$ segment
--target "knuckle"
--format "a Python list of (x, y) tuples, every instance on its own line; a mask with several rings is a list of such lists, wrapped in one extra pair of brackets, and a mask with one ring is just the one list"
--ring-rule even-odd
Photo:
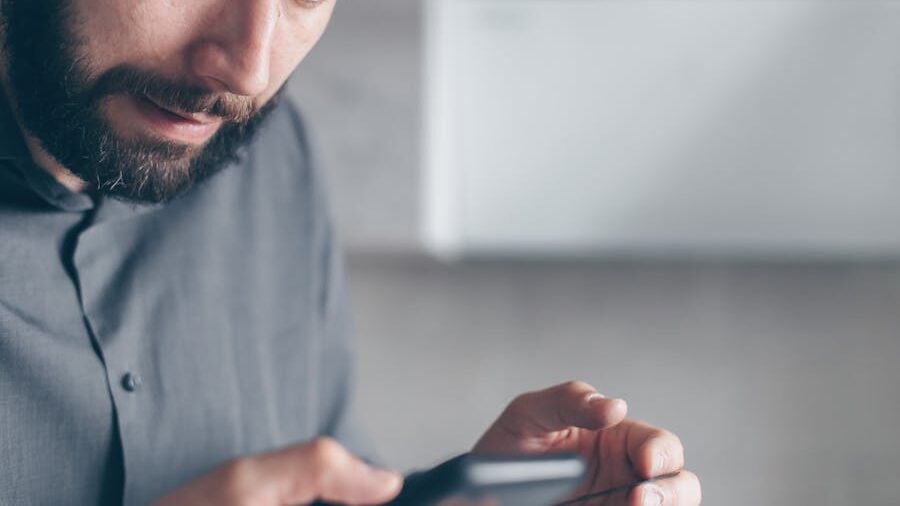
[(535, 392), (528, 392), (520, 395), (511, 400), (499, 418), (497, 422), (512, 432), (517, 432), (520, 422), (531, 418), (533, 414), (535, 405)]
[(327, 463), (337, 458), (340, 454), (341, 447), (335, 440), (329, 437), (319, 437), (310, 442), (308, 448), (311, 455), (316, 463)]
[(594, 390), (593, 386), (585, 382), (577, 380), (570, 380), (560, 385), (561, 389), (567, 392), (575, 392), (579, 393), (588, 390)]
[(309, 442), (308, 449), (312, 465), (313, 481), (320, 488), (326, 485), (335, 467), (340, 466), (345, 457), (345, 453), (342, 446), (338, 442), (331, 438), (327, 437), (321, 437)]
[(671, 432), (663, 430), (661, 435), (659, 436), (659, 440), (663, 442), (666, 452), (670, 458), (680, 465), (683, 465), (684, 461), (684, 447), (680, 437)]
[(514, 415), (518, 415), (527, 413), (528, 407), (531, 403), (531, 399), (534, 394), (529, 392), (517, 396), (510, 401), (506, 409), (507, 413)]
[(652, 443), (655, 445), (661, 445), (667, 449), (667, 451), (674, 453), (681, 453), (683, 446), (682, 442), (679, 436), (667, 430), (657, 428), (650, 433), (647, 441)]
[(681, 441), (676, 435), (664, 429), (652, 428), (647, 433), (641, 445), (640, 454), (642, 459), (646, 459), (648, 473), (660, 473), (680, 470), (684, 464), (684, 453)]
[(653, 428), (648, 435), (648, 441), (663, 441), (669, 436), (666, 430), (659, 428)]
[(224, 485), (223, 490), (227, 498), (236, 504), (252, 504), (256, 503), (254, 496), (254, 488), (253, 484), (257, 481), (255, 464), (251, 458), (247, 457), (241, 457), (228, 462), (223, 465), (220, 471)]
[(642, 440), (640, 444), (643, 451), (649, 453), (667, 451), (669, 446), (665, 434), (663, 430), (654, 428), (642, 435)]
[(679, 450), (683, 448), (683, 444), (681, 438), (677, 435), (669, 431), (663, 430), (663, 437), (668, 440), (671, 447)]

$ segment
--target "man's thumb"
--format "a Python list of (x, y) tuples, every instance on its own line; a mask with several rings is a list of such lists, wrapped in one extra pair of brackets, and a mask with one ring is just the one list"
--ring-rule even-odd
[(278, 481), (282, 484), (280, 498), (285, 504), (308, 503), (317, 500), (343, 504), (376, 504), (388, 502), (398, 494), (401, 488), (403, 479), (398, 473), (370, 466), (350, 453), (340, 444), (329, 438), (321, 438), (308, 443), (283, 450), (261, 457), (267, 461), (265, 465), (282, 476)]

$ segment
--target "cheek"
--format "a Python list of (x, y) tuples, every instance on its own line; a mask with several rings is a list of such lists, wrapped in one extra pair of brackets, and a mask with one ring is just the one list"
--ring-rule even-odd
[(281, 88), (308, 52), (310, 48), (283, 46), (277, 49), (273, 49), (270, 65), (270, 82), (266, 91), (256, 97), (254, 101), (257, 106), (261, 106), (270, 100)]
[(324, 5), (322, 13), (309, 19), (305, 19), (298, 22), (287, 20), (273, 45), (270, 69), (270, 75), (272, 82), (267, 92), (258, 98), (258, 102), (261, 104), (269, 100), (282, 86), (291, 74), (315, 46), (324, 32), (330, 17), (330, 7), (325, 11)]
[(74, 14), (72, 29), (80, 43), (78, 50), (89, 73), (95, 76), (116, 65), (131, 63), (145, 68), (164, 69), (181, 63), (176, 56), (188, 42), (187, 37), (191, 32), (186, 20), (194, 19), (198, 14), (200, 2), (180, 2), (177, 7), (166, 1), (145, 1), (133, 2), (118, 0), (71, 0)]
[[(199, 0), (172, 2), (165, 0), (144, 0), (135, 2), (119, 0), (70, 0), (75, 14), (73, 30), (82, 43), (78, 51), (82, 55), (85, 68), (91, 77), (98, 77), (102, 72), (118, 65), (130, 64), (172, 77), (189, 73), (187, 51), (197, 39), (204, 37), (204, 20), (214, 11), (221, 8), (220, 0)], [(313, 9), (296, 8), (295, 0), (283, 3), (284, 9), (272, 45), (270, 67), (270, 87), (255, 100), (261, 105), (272, 97), (320, 39), (330, 19), (334, 5), (333, 0)]]

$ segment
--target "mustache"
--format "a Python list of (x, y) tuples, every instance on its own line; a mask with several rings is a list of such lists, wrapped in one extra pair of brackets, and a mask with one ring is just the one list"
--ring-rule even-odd
[(227, 122), (239, 124), (249, 122), (258, 111), (250, 97), (226, 93), (215, 93), (201, 87), (172, 81), (157, 74), (130, 66), (118, 66), (103, 73), (92, 87), (90, 93), (90, 101), (96, 102), (107, 96), (118, 94), (126, 94), (138, 98), (145, 97), (165, 108), (186, 113), (202, 113), (218, 117)]

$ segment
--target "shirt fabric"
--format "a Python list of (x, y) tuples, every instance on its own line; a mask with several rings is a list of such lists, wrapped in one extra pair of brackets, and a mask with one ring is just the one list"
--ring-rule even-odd
[(334, 436), (355, 452), (367, 456), (369, 448), (356, 430), (348, 406), (351, 378), (351, 335), (340, 260), (318, 177), (313, 170), (301, 120), (294, 105), (285, 98), (237, 162), (168, 205), (137, 205), (71, 192), (31, 161), (5, 99), (0, 93), (0, 505), (146, 504), (227, 460), (326, 435)]

